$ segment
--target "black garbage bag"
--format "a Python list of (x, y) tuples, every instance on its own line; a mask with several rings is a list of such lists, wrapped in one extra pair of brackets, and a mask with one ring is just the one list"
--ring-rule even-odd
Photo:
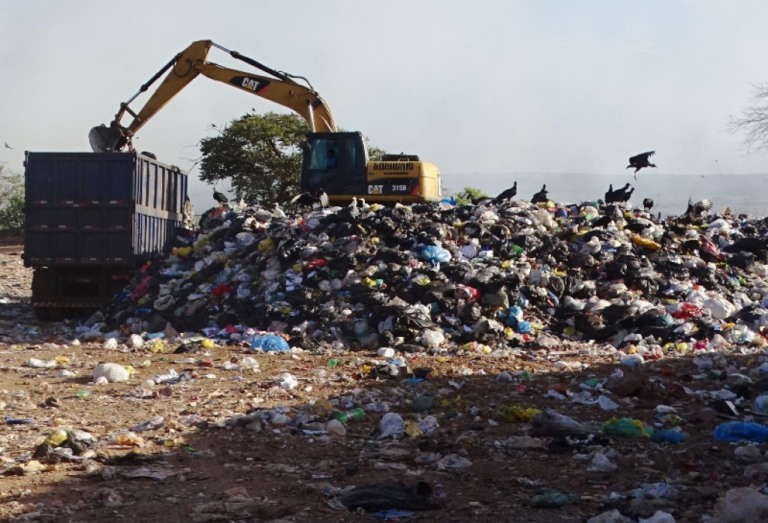
[(399, 481), (389, 481), (380, 483), (356, 487), (347, 492), (340, 497), (341, 503), (351, 511), (361, 509), (367, 512), (374, 512), (391, 509), (398, 509), (419, 511), (433, 509), (440, 506), (431, 502), (432, 488), (428, 483), (421, 481), (412, 486), (407, 486)]

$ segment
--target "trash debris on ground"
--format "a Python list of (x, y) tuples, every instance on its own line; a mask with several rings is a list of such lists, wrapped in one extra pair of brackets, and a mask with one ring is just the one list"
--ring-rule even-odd
[[(582, 521), (691, 521), (711, 516), (723, 521), (760, 520), (765, 509), (765, 450), (768, 409), (768, 254), (763, 246), (768, 227), (764, 221), (730, 214), (660, 218), (624, 203), (536, 204), (512, 200), (460, 206), (449, 203), (367, 207), (352, 218), (335, 207), (282, 215), (257, 207), (237, 206), (207, 216), (198, 230), (176, 236), (174, 249), (148, 262), (106, 310), (76, 324), (28, 325), (12, 310), (0, 318), (8, 356), (4, 369), (16, 386), (0, 388), (5, 431), (0, 437), (5, 475), (54, 474), (58, 467), (111, 482), (151, 480), (160, 490), (194, 478), (199, 462), (226, 478), (288, 482), (301, 493), (323, 491), (345, 510), (363, 510), (378, 518), (412, 517), (414, 511), (447, 509), (468, 520), (499, 519), (513, 507), (536, 517), (572, 515)], [(189, 520), (236, 519), (271, 513), (272, 502), (240, 490), (197, 501)], [(129, 490), (109, 486), (93, 495), (103, 506), (133, 504)], [(511, 485), (487, 485), (490, 471), (527, 471)], [(400, 481), (368, 482), (389, 474), (421, 479), (412, 486)], [(91, 426), (83, 422), (91, 411), (100, 413)], [(164, 489), (173, 504), (187, 502)], [(344, 489), (350, 478), (364, 486)], [(274, 513), (286, 514), (279, 502)]]

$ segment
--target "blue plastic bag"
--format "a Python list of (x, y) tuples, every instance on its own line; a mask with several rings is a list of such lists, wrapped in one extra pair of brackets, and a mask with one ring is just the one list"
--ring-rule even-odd
[(517, 322), (516, 331), (517, 332), (521, 334), (526, 334), (531, 332), (532, 330), (532, 326), (531, 322), (530, 322), (522, 320)]
[(421, 253), (422, 258), (434, 264), (450, 261), (452, 257), (449, 251), (441, 247), (434, 245), (427, 245), (422, 248)]
[(266, 352), (276, 351), (279, 352), (286, 352), (290, 347), (287, 341), (282, 337), (275, 335), (256, 335), (251, 342), (250, 347), (253, 349), (260, 349)]
[(733, 421), (720, 424), (715, 428), (713, 436), (716, 440), (728, 442), (748, 441), (762, 443), (768, 441), (768, 426), (759, 423), (739, 421)]

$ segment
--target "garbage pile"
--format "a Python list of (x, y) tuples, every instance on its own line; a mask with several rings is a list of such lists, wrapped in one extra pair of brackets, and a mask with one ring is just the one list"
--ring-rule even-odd
[[(342, 512), (367, 512), (379, 520), (413, 516), (416, 511), (439, 511), (463, 519), (498, 519), (515, 512), (519, 520), (567, 518), (593, 522), (699, 520), (706, 511), (717, 521), (763, 521), (768, 517), (767, 464), (768, 364), (764, 355), (768, 277), (767, 221), (694, 206), (683, 215), (663, 220), (625, 202), (565, 204), (514, 200), (460, 206), (449, 202), (403, 206), (360, 205), (284, 211), (257, 207), (216, 207), (206, 214), (196, 231), (178, 231), (172, 248), (143, 266), (105, 315), (97, 314), (77, 328), (77, 339), (67, 343), (30, 329), (7, 349), (8, 384), (0, 399), (5, 416), (6, 475), (27, 476), (70, 466), (101, 478), (97, 495), (63, 508), (36, 500), (29, 510), (73, 513), (94, 504), (111, 514), (122, 505), (136, 509), (135, 487), (120, 480), (153, 479), (154, 500), (174, 499), (191, 459), (223, 486), (238, 469), (238, 485), (225, 491), (201, 484), (193, 505), (178, 506), (196, 521), (263, 517), (263, 499), (250, 498), (242, 485), (265, 486), (264, 478), (276, 478), (270, 489), (279, 503), (294, 508), (296, 490), (322, 488), (325, 505), (309, 503), (294, 518), (336, 522)], [(679, 350), (693, 356), (638, 366)], [(80, 351), (80, 340), (101, 342)], [(254, 433), (264, 451), (254, 456)], [(492, 479), (511, 473), (501, 488)], [(255, 353), (284, 352), (285, 358)]]
[(638, 358), (660, 357), (666, 347), (712, 349), (733, 345), (762, 345), (768, 320), (768, 221), (743, 215), (691, 212), (664, 220), (623, 201), (606, 205), (602, 201), (567, 204), (516, 200), (463, 205), (448, 202), (387, 206), (356, 201), (347, 206), (286, 211), (259, 207), (217, 208), (207, 212), (198, 230), (178, 235), (172, 251), (147, 263), (113, 304), (103, 327), (137, 333), (200, 332), (217, 341), (240, 344), (257, 342), (269, 330), (293, 346), (310, 349), (324, 342), (347, 348), (437, 349), (450, 344), (482, 343), (498, 349), (556, 342), (557, 338), (608, 343), (618, 348), (631, 347)]

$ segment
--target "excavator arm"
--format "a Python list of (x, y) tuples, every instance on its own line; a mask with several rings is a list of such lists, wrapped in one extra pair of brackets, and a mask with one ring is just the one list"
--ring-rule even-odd
[[(92, 128), (89, 134), (90, 145), (95, 152), (116, 151), (130, 145), (132, 136), (199, 74), (272, 101), (289, 108), (303, 117), (314, 132), (336, 132), (337, 128), (330, 108), (306, 79), (272, 69), (235, 51), (229, 51), (208, 39), (194, 42), (171, 60), (146, 83), (128, 101), (121, 104), (118, 112), (109, 127), (103, 125)], [(227, 52), (231, 56), (257, 68), (271, 76), (248, 73), (220, 66), (205, 60), (212, 46)], [(145, 91), (170, 68), (168, 73), (147, 102), (138, 112), (134, 112), (129, 104)], [(134, 118), (127, 126), (120, 125), (126, 112)], [(296, 77), (305, 80), (307, 86), (297, 82)]]

